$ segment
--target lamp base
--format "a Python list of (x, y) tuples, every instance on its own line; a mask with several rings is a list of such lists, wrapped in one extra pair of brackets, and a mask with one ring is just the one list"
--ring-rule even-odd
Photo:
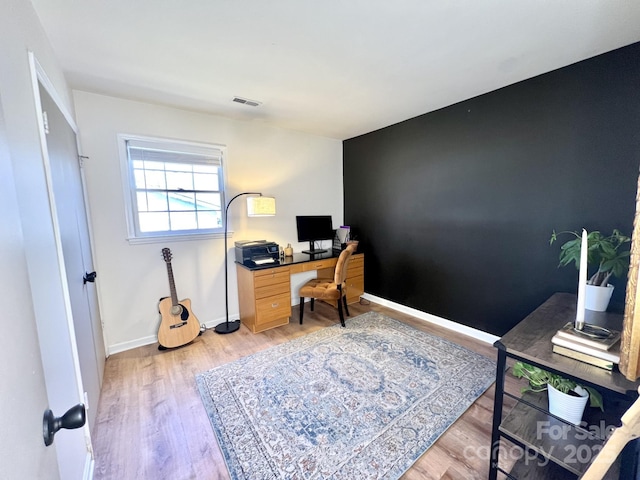
[(239, 330), (241, 324), (240, 320), (234, 320), (236, 321), (226, 322), (217, 325), (214, 329), (215, 332), (219, 334), (225, 334), (232, 333)]

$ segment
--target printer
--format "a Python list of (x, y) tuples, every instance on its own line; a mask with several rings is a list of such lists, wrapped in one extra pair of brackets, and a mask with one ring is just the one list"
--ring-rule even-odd
[(236, 262), (244, 265), (250, 268), (257, 268), (275, 266), (279, 265), (279, 245), (274, 242), (263, 240), (254, 240), (252, 241), (244, 240), (235, 242)]

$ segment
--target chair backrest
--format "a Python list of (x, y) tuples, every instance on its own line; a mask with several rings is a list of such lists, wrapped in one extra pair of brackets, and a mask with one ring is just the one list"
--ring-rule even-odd
[[(601, 480), (605, 476), (609, 469), (628, 442), (637, 438), (640, 433), (640, 396), (621, 417), (621, 426), (615, 429), (611, 435), (606, 441), (585, 473), (580, 478), (586, 480)], [(638, 391), (640, 395), (640, 387)]]
[(349, 245), (346, 249), (342, 251), (339, 257), (335, 268), (334, 279), (334, 284), (340, 285), (344, 283), (346, 279), (347, 269), (349, 260), (352, 254), (355, 250), (355, 246)]

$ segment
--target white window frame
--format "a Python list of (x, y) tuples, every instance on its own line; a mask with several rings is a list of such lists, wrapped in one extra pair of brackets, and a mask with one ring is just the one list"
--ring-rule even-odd
[[(125, 134), (118, 134), (117, 137), (123, 183), (123, 188), (127, 226), (127, 240), (131, 243), (152, 243), (165, 241), (169, 239), (173, 240), (192, 240), (210, 238), (222, 238), (224, 234), (226, 195), (226, 145), (202, 143), (163, 138)], [(139, 226), (135, 183), (132, 163), (129, 158), (128, 149), (128, 142), (153, 148), (155, 146), (163, 150), (204, 155), (219, 158), (219, 185), (221, 197), (221, 208), (222, 224), (219, 228), (169, 231), (141, 232)]]

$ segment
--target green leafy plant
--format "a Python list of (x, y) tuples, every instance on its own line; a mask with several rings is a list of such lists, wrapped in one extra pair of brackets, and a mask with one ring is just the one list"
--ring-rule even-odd
[(602, 395), (599, 392), (591, 387), (578, 384), (574, 381), (523, 362), (516, 362), (513, 367), (512, 372), (515, 377), (520, 378), (525, 378), (529, 382), (528, 386), (523, 387), (521, 393), (529, 391), (536, 392), (541, 392), (547, 390), (547, 386), (551, 385), (556, 389), (566, 394), (573, 390), (578, 386), (584, 388), (589, 394), (590, 406), (599, 408), (604, 412)]
[[(606, 286), (612, 275), (618, 277), (622, 276), (628, 267), (630, 252), (625, 246), (630, 243), (630, 239), (615, 228), (610, 236), (604, 236), (598, 231), (589, 232), (587, 236), (588, 252), (587, 261), (589, 265), (597, 266), (597, 270), (588, 280), (588, 285)], [(574, 263), (579, 270), (581, 250), (581, 233), (573, 231), (565, 231), (557, 233), (553, 230), (550, 240), (551, 245), (557, 240), (559, 235), (568, 234), (574, 237), (562, 245), (560, 250), (558, 267), (565, 266)]]

